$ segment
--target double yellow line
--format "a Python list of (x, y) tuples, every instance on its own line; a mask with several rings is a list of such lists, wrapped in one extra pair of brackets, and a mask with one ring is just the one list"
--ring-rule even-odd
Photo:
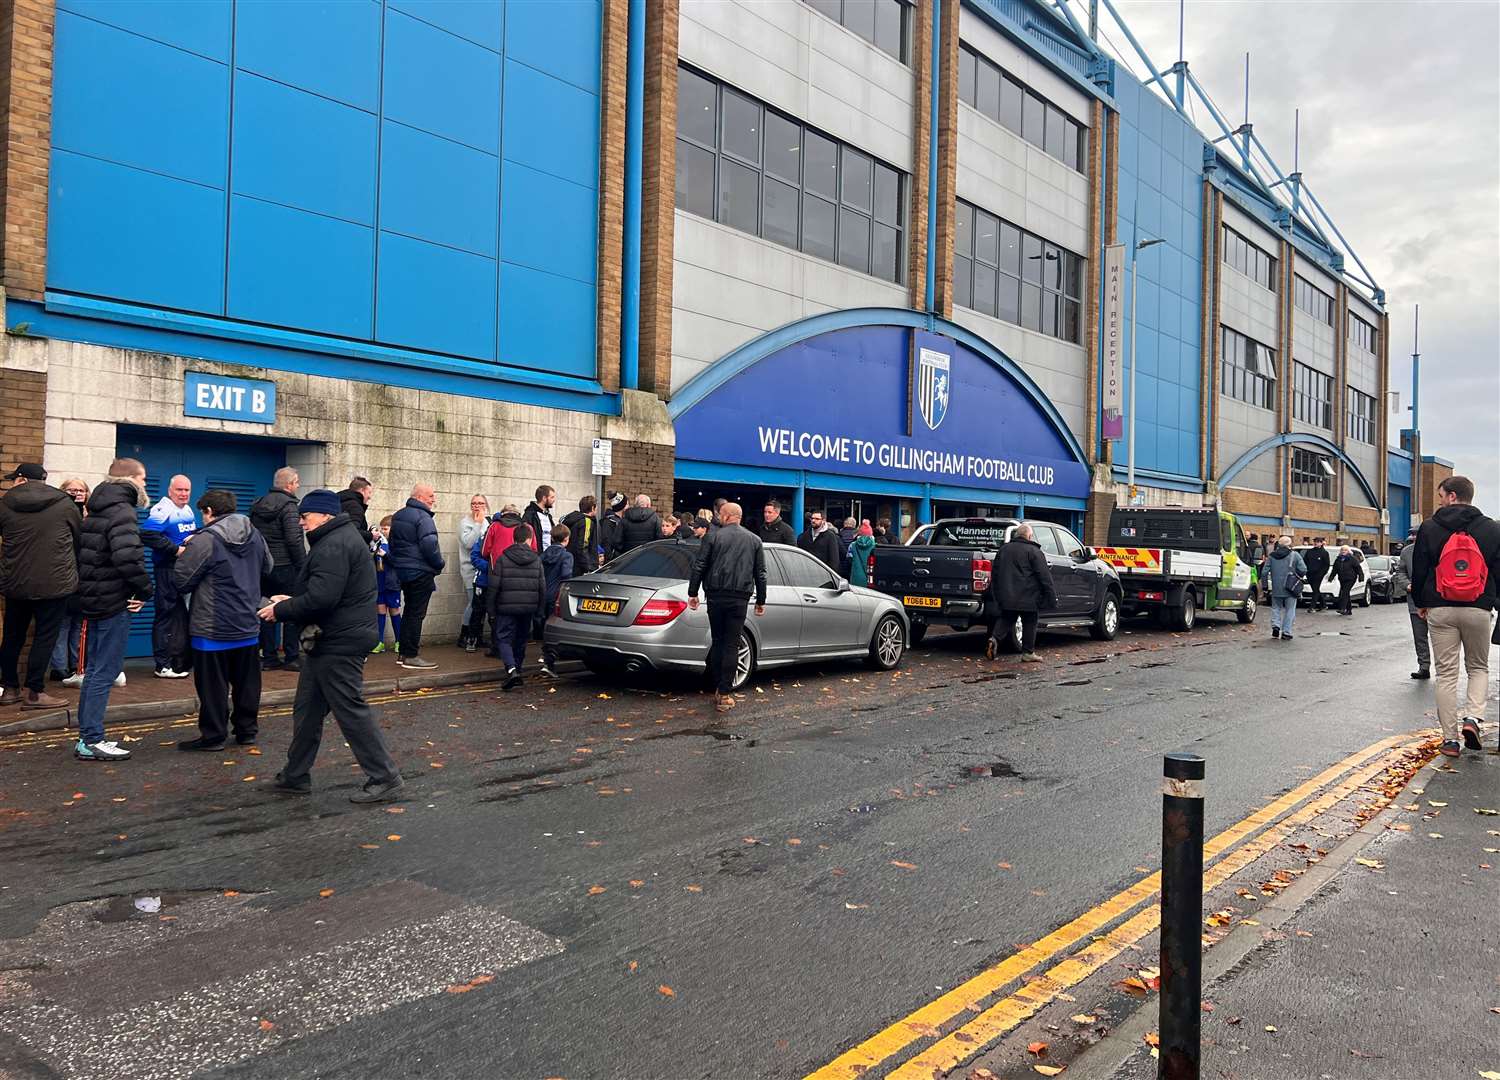
[[(1160, 893), (1160, 873), (1155, 872), (855, 1046), (808, 1076), (807, 1080), (850, 1080), (867, 1074), (918, 1041), (927, 1038), (1047, 961), (1052, 961)], [(1058, 963), (941, 1037), (887, 1074), (893, 1080), (928, 1080), (954, 1069), (1157, 928), (1160, 906), (1152, 904), (1075, 954)], [(1204, 846), (1205, 864), (1225, 855), (1204, 872), (1205, 892), (1220, 885), (1286, 838), (1293, 830), (1332, 807), (1422, 743), (1423, 736), (1406, 734), (1384, 739), (1335, 764), (1207, 841)], [(1252, 841), (1234, 847), (1258, 832)]]

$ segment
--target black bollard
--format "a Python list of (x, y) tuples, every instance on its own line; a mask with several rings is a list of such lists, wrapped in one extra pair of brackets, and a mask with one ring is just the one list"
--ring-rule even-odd
[(1164, 756), (1162, 828), (1159, 1055), (1158, 1080), (1199, 1080), (1201, 1059), (1201, 1013), (1204, 808), (1203, 800), (1204, 758), (1192, 754), (1174, 754)]

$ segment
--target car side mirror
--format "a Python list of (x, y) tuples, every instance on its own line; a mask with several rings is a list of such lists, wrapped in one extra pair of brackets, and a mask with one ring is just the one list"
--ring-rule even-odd
[(838, 577), (835, 581), (835, 590), (840, 593), (850, 592), (852, 589), (852, 584), (846, 579)]
[(1091, 561), (1097, 557), (1095, 550), (1091, 547), (1084, 546), (1076, 556), (1076, 560), (1080, 562), (1087, 562)]

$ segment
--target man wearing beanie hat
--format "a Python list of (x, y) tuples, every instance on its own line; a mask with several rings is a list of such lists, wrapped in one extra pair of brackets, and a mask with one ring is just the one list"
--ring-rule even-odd
[(372, 803), (396, 798), (404, 784), (363, 693), (363, 670), (367, 656), (376, 642), (376, 573), (366, 543), (332, 491), (320, 489), (303, 496), (298, 510), (310, 550), (299, 572), (295, 597), (275, 596), (257, 614), (267, 622), (281, 622), (303, 627), (303, 657), (293, 709), (293, 733), (286, 764), (271, 786), (278, 792), (298, 795), (311, 793), (311, 770), (319, 751), (325, 718), (331, 710), (343, 736), (367, 777), (362, 789), (349, 797), (355, 803)]
[(624, 524), (623, 515), (628, 501), (626, 495), (620, 491), (610, 494), (607, 506), (608, 511), (600, 526), (600, 545), (602, 549), (601, 565), (615, 558), (621, 551)]

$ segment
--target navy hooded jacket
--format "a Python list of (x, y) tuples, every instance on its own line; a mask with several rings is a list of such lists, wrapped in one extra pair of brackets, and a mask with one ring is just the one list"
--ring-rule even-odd
[(258, 642), (261, 624), (257, 616), (262, 597), (261, 580), (273, 567), (267, 543), (245, 514), (232, 513), (214, 521), (187, 540), (182, 555), (175, 559), (171, 573), (173, 585), (180, 594), (193, 594), (189, 612), (189, 632), (194, 648), (208, 651), (252, 645)]

